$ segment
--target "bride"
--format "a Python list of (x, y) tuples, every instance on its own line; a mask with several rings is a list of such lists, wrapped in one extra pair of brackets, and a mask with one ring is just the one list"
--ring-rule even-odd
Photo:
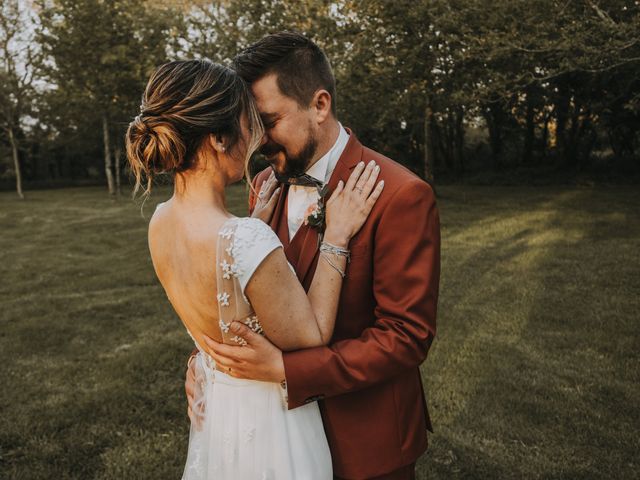
[(319, 247), (322, 257), (307, 295), (286, 259), (282, 244), (267, 224), (280, 191), (273, 175), (258, 194), (260, 201), (253, 218), (234, 218), (226, 208), (225, 187), (244, 178), (250, 156), (263, 142), (263, 127), (247, 86), (232, 69), (204, 60), (170, 62), (159, 67), (151, 76), (143, 96), (140, 114), (131, 122), (126, 137), (128, 161), (136, 178), (136, 192), (142, 187), (148, 195), (154, 177), (165, 172), (174, 175), (174, 195), (157, 208), (149, 224), (149, 245), (154, 269), (171, 303), (200, 352), (195, 358), (198, 390), (195, 397), (187, 459), (183, 479), (266, 479), (333, 479), (330, 454), (316, 402), (288, 411), (286, 405), (286, 385), (234, 378), (232, 371), (221, 371), (201, 347), (206, 336), (225, 343), (243, 343), (229, 328), (232, 321), (241, 321), (285, 351), (327, 344), (332, 336), (342, 280), (347, 271), (350, 239), (359, 231), (383, 189), (382, 182), (376, 183), (379, 170), (374, 164), (359, 164), (345, 185), (342, 181), (326, 203), (326, 229)]

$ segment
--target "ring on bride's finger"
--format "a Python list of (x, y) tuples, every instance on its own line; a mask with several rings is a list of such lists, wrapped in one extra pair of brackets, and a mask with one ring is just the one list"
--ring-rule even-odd
[(356, 187), (355, 190), (357, 190), (361, 195), (363, 192), (363, 188), (361, 187)]

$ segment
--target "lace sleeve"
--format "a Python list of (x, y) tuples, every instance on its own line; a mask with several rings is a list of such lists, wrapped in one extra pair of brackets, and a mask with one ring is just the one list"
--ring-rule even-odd
[(232, 255), (235, 261), (237, 272), (237, 277), (243, 293), (250, 279), (264, 259), (274, 250), (282, 246), (280, 240), (269, 226), (260, 220), (252, 218), (243, 218), (238, 221), (233, 244)]
[(242, 321), (255, 331), (260, 333), (259, 323), (248, 300), (243, 293), (249, 280), (255, 271), (269, 253), (282, 245), (278, 238), (268, 226), (257, 219), (244, 218), (228, 220), (219, 233), (216, 261), (217, 283), (217, 297), (219, 313), (219, 323), (225, 343), (233, 342), (242, 343), (240, 338), (230, 334), (229, 326), (234, 320)]

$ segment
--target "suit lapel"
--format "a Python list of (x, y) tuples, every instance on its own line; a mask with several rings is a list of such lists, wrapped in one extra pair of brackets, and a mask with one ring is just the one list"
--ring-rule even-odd
[[(302, 225), (296, 234), (291, 245), (295, 244), (301, 239), (300, 251), (298, 260), (294, 265), (298, 278), (305, 287), (309, 287), (304, 281), (311, 267), (318, 258), (318, 231), (307, 225)], [(350, 136), (349, 140), (341, 156), (338, 161), (329, 181), (329, 192), (326, 198), (328, 199), (340, 180), (346, 182), (349, 177), (351, 171), (358, 163), (362, 159), (363, 149), (362, 145), (350, 129), (346, 129)]]

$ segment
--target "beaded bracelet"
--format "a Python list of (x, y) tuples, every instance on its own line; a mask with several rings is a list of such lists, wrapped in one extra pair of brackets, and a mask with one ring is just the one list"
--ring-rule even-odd
[(335, 270), (340, 274), (343, 279), (346, 277), (346, 272), (342, 270), (330, 260), (329, 256), (324, 252), (321, 252), (320, 256)]
[(334, 254), (339, 256), (343, 256), (347, 258), (347, 262), (350, 263), (350, 250), (335, 246), (325, 241), (323, 241), (320, 246), (320, 252)]

